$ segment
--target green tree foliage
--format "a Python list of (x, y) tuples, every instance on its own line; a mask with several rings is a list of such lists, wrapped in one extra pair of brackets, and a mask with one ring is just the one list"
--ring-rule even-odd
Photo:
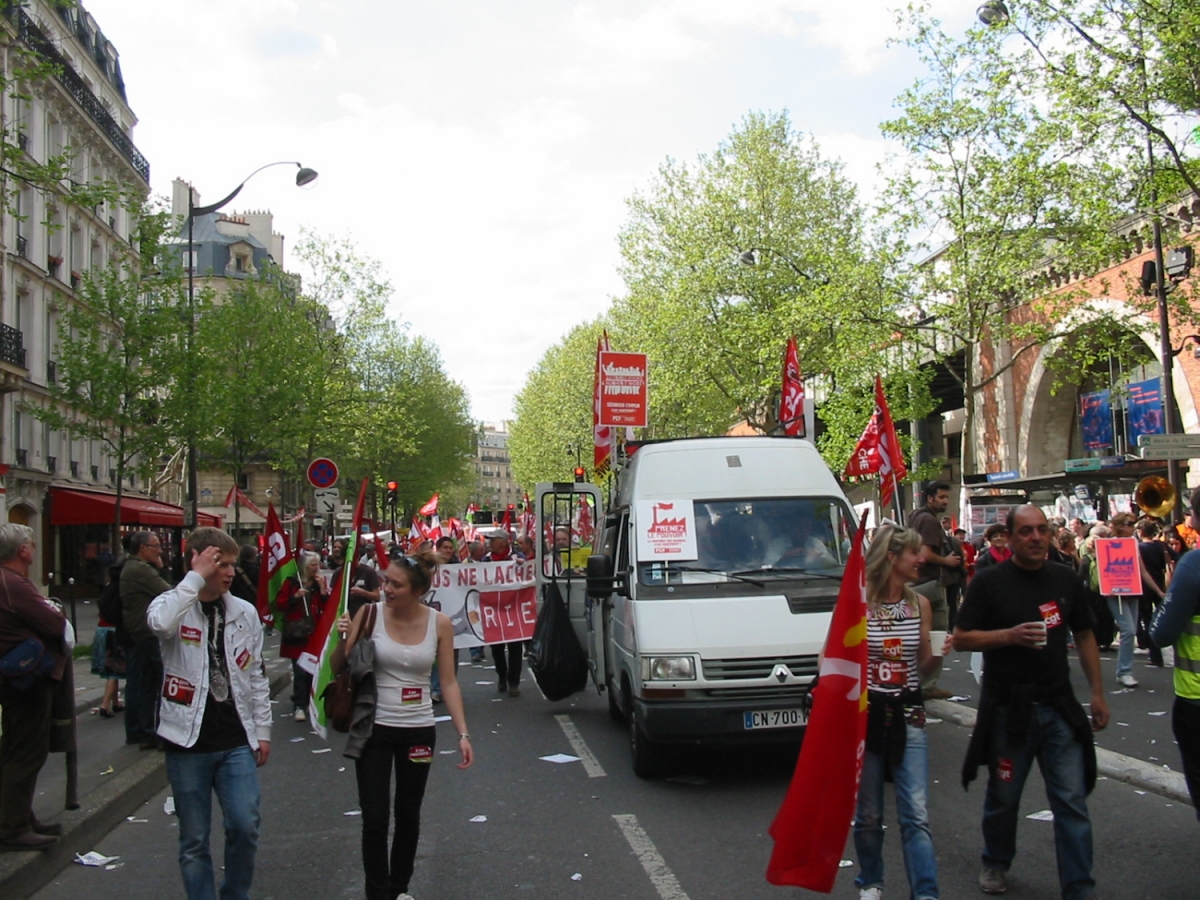
[[(178, 337), (187, 306), (178, 268), (156, 269), (131, 256), (110, 267), (86, 271), (74, 303), (63, 305), (58, 319), (56, 383), (49, 388), (50, 403), (27, 410), (49, 428), (64, 431), (73, 438), (96, 441), (104, 448), (116, 472), (116, 497), (121, 498), (131, 471), (148, 481), (157, 463), (179, 435), (162, 416), (164, 398), (177, 389), (185, 362)], [(167, 219), (165, 213), (146, 209), (138, 215), (139, 231), (136, 243), (151, 252), (160, 244)], [(121, 513), (119, 500), (115, 507), (112, 546), (117, 546)]]

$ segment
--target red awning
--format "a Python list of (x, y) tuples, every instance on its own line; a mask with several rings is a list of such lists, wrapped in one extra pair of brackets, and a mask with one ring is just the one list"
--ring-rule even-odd
[[(117, 497), (112, 494), (50, 487), (51, 505), (50, 522), (51, 526), (72, 525), (104, 525), (113, 522)], [(183, 509), (178, 506), (139, 497), (123, 496), (121, 500), (121, 524), (150, 526), (183, 527), (184, 523)], [(199, 512), (198, 520), (200, 525), (222, 526), (220, 517)]]

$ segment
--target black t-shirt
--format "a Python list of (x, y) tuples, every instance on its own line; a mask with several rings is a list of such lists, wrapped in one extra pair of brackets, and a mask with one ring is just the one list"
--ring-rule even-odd
[[(377, 595), (381, 585), (379, 574), (375, 569), (364, 563), (359, 563), (354, 569), (354, 579), (351, 583), (350, 588), (358, 587)], [(349, 614), (353, 619), (359, 608), (369, 602), (374, 602), (360, 596), (349, 594), (348, 609)]]
[(1076, 633), (1092, 629), (1093, 622), (1082, 584), (1070, 567), (1048, 562), (1036, 570), (1023, 569), (1008, 559), (977, 573), (968, 586), (966, 597), (957, 615), (955, 628), (964, 631), (990, 631), (1010, 628), (1023, 623), (1041, 620), (1047, 622), (1047, 645), (1040, 649), (1011, 645), (984, 651), (984, 679), (989, 682), (1047, 685), (1068, 679), (1069, 675), (1067, 655), (1068, 629)]
[[(923, 546), (931, 546), (937, 555), (942, 556), (946, 555), (946, 535), (937, 517), (926, 507), (921, 507), (910, 514), (909, 527), (918, 533)], [(941, 577), (944, 566), (934, 563), (921, 563), (918, 569), (918, 583), (923, 583)]]
[[(1168, 560), (1168, 548), (1164, 542), (1156, 540), (1138, 542), (1139, 555), (1142, 566), (1160, 588), (1164, 588), (1166, 568)], [(1152, 595), (1150, 599), (1157, 599)]]
[[(171, 749), (187, 752), (210, 753), (231, 750), (249, 743), (246, 733), (235, 706), (231, 688), (227, 689), (225, 699), (220, 701), (215, 698), (212, 687), (213, 678), (210, 673), (210, 687), (203, 713), (200, 732), (195, 743), (189, 748), (168, 744)], [(224, 651), (224, 604), (223, 599), (200, 604), (208, 620), (208, 647), (210, 672), (219, 672), (226, 685), (230, 684), (227, 660)]]

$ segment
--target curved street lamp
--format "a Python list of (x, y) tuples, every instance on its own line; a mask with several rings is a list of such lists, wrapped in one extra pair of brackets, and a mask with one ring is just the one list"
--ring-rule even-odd
[(977, 17), (983, 25), (990, 26), (1004, 24), (1010, 17), (1010, 12), (1002, 0), (986, 0), (977, 9)]
[[(194, 205), (194, 192), (190, 185), (188, 189), (188, 294), (189, 312), (188, 351), (189, 363), (194, 364), (193, 351), (195, 327), (194, 276), (198, 260), (194, 249), (194, 221), (196, 216), (207, 215), (218, 211), (234, 199), (253, 176), (267, 168), (280, 165), (293, 165), (297, 167), (295, 182), (299, 188), (316, 181), (318, 174), (316, 170), (302, 166), (298, 161), (280, 161), (263, 165), (253, 171), (225, 197), (215, 203), (198, 207)], [(198, 496), (196, 439), (194, 428), (189, 428), (188, 452), (187, 456), (188, 476), (187, 493), (189, 504), (188, 514), (189, 528), (194, 530), (198, 524)]]

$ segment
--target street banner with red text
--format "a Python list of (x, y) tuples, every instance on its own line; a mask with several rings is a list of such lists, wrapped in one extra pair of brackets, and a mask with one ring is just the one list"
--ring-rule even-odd
[(832, 891), (855, 810), (864, 754), (867, 723), (867, 614), (863, 542), (865, 515), (859, 525), (846, 566), (820, 665), (819, 682), (813, 692), (813, 705), (794, 775), (782, 806), (768, 831), (775, 841), (766, 875), (770, 884), (795, 886), (825, 893)]
[(779, 421), (785, 435), (813, 439), (813, 428), (811, 420), (815, 420), (815, 411), (807, 399), (798, 357), (798, 350), (795, 336), (789, 338), (784, 360)]
[(454, 647), (461, 648), (531, 639), (537, 618), (537, 607), (533, 561), (511, 559), (501, 562), (481, 562), (439, 567), (433, 577), (430, 590), (423, 601), (448, 616), (454, 628)]
[(647, 427), (648, 422), (648, 359), (646, 354), (601, 351), (599, 355), (599, 424), (609, 426)]
[(601, 354), (610, 348), (606, 331), (601, 339), (598, 338), (594, 372), (593, 399), (594, 466), (594, 478), (598, 481), (601, 476), (611, 468), (615, 444), (615, 431), (611, 427), (601, 424), (601, 381), (600, 362)]

